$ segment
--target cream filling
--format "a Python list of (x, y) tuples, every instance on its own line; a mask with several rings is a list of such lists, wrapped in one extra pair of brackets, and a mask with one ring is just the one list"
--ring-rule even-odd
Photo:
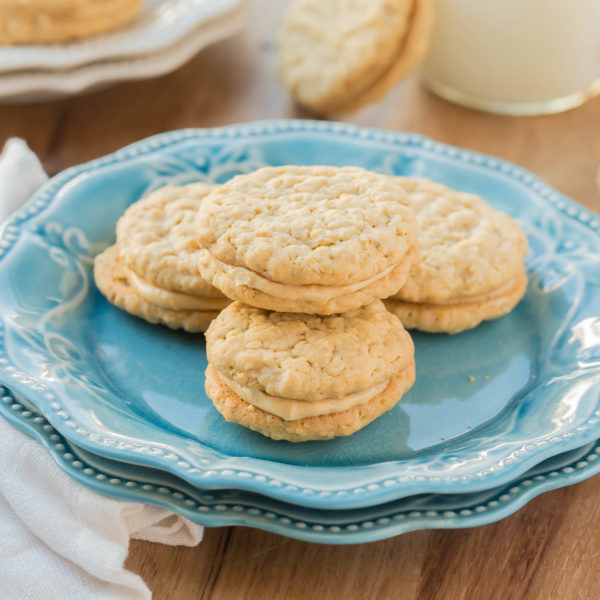
[(250, 404), (266, 412), (280, 417), (285, 420), (294, 420), (331, 414), (341, 412), (366, 403), (382, 392), (389, 385), (389, 380), (376, 385), (358, 393), (348, 395), (338, 399), (330, 399), (311, 401), (291, 399), (270, 395), (258, 389), (241, 386), (233, 380), (219, 373), (222, 380), (235, 394)]
[(144, 299), (155, 306), (174, 311), (189, 310), (203, 311), (210, 310), (220, 310), (226, 307), (231, 301), (226, 298), (213, 298), (205, 296), (187, 294), (168, 290), (156, 286), (143, 279), (131, 270), (128, 269), (127, 275), (130, 282), (137, 293)]
[(294, 285), (282, 284), (268, 279), (246, 268), (221, 262), (208, 252), (204, 254), (213, 262), (214, 266), (233, 280), (236, 286), (246, 286), (278, 298), (303, 301), (322, 302), (350, 293), (358, 291), (383, 278), (396, 268), (400, 263), (393, 264), (380, 273), (366, 280), (342, 286), (330, 286), (315, 284)]
[(403, 299), (393, 295), (389, 300), (394, 300), (404, 304), (412, 304), (422, 306), (454, 306), (489, 301), (505, 295), (514, 289), (522, 281), (522, 276), (518, 276), (510, 279), (504, 284), (495, 290), (491, 292), (460, 298), (452, 299), (436, 302), (419, 302), (403, 300)]

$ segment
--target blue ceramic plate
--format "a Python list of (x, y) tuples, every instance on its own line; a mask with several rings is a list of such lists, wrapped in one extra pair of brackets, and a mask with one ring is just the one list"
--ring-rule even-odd
[(101, 458), (80, 448), (58, 433), (29, 403), (16, 400), (8, 390), (0, 388), (0, 415), (42, 443), (65, 472), (87, 487), (114, 498), (151, 504), (167, 508), (205, 526), (241, 525), (266, 530), (286, 536), (314, 542), (337, 544), (361, 543), (383, 539), (413, 530), (473, 527), (497, 521), (513, 513), (530, 500), (543, 492), (576, 483), (600, 472), (600, 442), (594, 442), (546, 460), (513, 482), (478, 493), (451, 495), (430, 494), (414, 496), (372, 507), (350, 510), (330, 511), (298, 506), (249, 492), (233, 490), (202, 491), (165, 472)]
[[(344, 124), (306, 121), (273, 121), (207, 130), (186, 130), (153, 137), (88, 164), (70, 169), (53, 179), (5, 227), (0, 240), (1, 335), (0, 380), (28, 397), (61, 433), (86, 450), (111, 459), (161, 469), (204, 489), (243, 489), (299, 505), (331, 509), (361, 508), (420, 493), (458, 494), (488, 489), (508, 482), (546, 458), (588, 443), (600, 436), (600, 219), (561, 195), (524, 170), (497, 159), (440, 144), (416, 135), (364, 129)], [(527, 261), (531, 284), (524, 299), (510, 315), (456, 336), (415, 334), (417, 383), (394, 409), (355, 435), (324, 442), (296, 444), (274, 441), (222, 419), (203, 392), (203, 374), (206, 363), (203, 336), (175, 332), (137, 320), (110, 305), (95, 289), (91, 275), (92, 257), (114, 239), (115, 222), (129, 204), (162, 185), (200, 180), (220, 182), (266, 164), (354, 164), (387, 173), (426, 176), (459, 189), (478, 193), (496, 207), (516, 217), (528, 236), (531, 249)]]

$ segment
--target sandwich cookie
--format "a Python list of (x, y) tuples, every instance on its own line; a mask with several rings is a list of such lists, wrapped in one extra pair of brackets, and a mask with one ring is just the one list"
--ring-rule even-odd
[(227, 296), (255, 307), (284, 312), (331, 314), (354, 309), (394, 293), (404, 284), (416, 251), (416, 221), (403, 188), (389, 177), (353, 167), (311, 166), (265, 167), (249, 174), (237, 176), (208, 195), (201, 206), (196, 223), (197, 240), (201, 248), (198, 264), (203, 277)]
[(351, 112), (357, 110), (363, 106), (382, 100), (391, 88), (409, 75), (421, 62), (427, 53), (430, 37), (434, 22), (434, 13), (432, 0), (414, 0), (409, 23), (406, 34), (402, 41), (398, 52), (387, 69), (365, 90), (354, 97), (350, 98), (336, 109), (340, 112)]
[(119, 28), (135, 18), (142, 8), (142, 0), (0, 0), (0, 45), (53, 43), (82, 38)]
[(153, 323), (161, 323), (171, 328), (181, 328), (189, 332), (205, 331), (213, 318), (230, 302), (219, 291), (202, 279), (197, 267), (199, 250), (194, 236), (194, 219), (205, 196), (215, 187), (204, 183), (197, 183), (181, 187), (166, 186), (130, 206), (117, 223), (115, 244), (96, 257), (94, 264), (94, 275), (97, 286), (109, 301), (126, 311)]
[(414, 350), (411, 338), (398, 319), (387, 311), (380, 300), (344, 314), (328, 316), (271, 312), (234, 302), (214, 320), (206, 333), (208, 365), (206, 373), (206, 391), (217, 409), (227, 420), (250, 428), (268, 437), (296, 442), (328, 439), (352, 434), (392, 408), (412, 385), (415, 377)]
[(509, 215), (495, 210), (478, 196), (452, 190), (445, 186), (428, 180), (397, 177), (393, 179), (404, 186), (418, 221), (418, 241), (420, 260), (412, 265), (408, 280), (399, 291), (385, 301), (386, 307), (401, 319), (405, 327), (430, 332), (444, 332), (453, 334), (476, 326), (483, 321), (497, 318), (510, 312), (524, 295), (527, 285), (527, 276), (523, 260), (527, 252), (527, 240), (519, 226)]
[(353, 110), (365, 104), (378, 100), (396, 83), (407, 75), (425, 57), (433, 24), (432, 0), (334, 0), (327, 2), (316, 0), (294, 0), (287, 11), (279, 41), (279, 66), (280, 78), (300, 104), (320, 114)]

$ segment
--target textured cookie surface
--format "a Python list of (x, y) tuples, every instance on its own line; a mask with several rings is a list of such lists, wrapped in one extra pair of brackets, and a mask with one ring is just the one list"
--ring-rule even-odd
[(278, 440), (287, 440), (293, 442), (330, 439), (334, 437), (350, 435), (362, 428), (393, 407), (414, 382), (415, 376), (414, 360), (412, 360), (399, 374), (392, 378), (386, 388), (379, 394), (367, 402), (344, 411), (325, 415), (294, 420), (286, 420), (262, 410), (246, 402), (234, 393), (222, 380), (216, 369), (209, 365), (206, 372), (206, 391), (218, 411), (224, 416), (227, 421), (243, 425), (268, 437)]
[(206, 195), (217, 187), (203, 183), (195, 183), (183, 187), (166, 186), (157, 190), (145, 198), (131, 205), (119, 220), (116, 228), (118, 245), (123, 263), (139, 275), (161, 288), (178, 292), (219, 298), (223, 295), (201, 277), (198, 270), (198, 255), (199, 249), (195, 238), (194, 219)]
[(388, 68), (380, 74), (378, 78), (372, 82), (370, 86), (356, 96), (346, 98), (340, 105), (336, 106), (336, 111), (345, 112), (353, 111), (367, 104), (381, 100), (391, 87), (403, 79), (420, 63), (427, 53), (429, 42), (434, 20), (434, 14), (432, 0), (414, 0), (412, 11), (406, 34), (396, 54)]
[(319, 400), (343, 397), (369, 388), (388, 380), (402, 370), (413, 360), (414, 350), (411, 338), (398, 319), (387, 311), (380, 300), (369, 305), (340, 315), (321, 317), (316, 315), (279, 313), (253, 308), (238, 302), (230, 304), (212, 324), (206, 334), (208, 362), (219, 372), (242, 386), (255, 388), (274, 396), (302, 400)]
[(495, 210), (476, 195), (455, 191), (440, 184), (425, 179), (394, 178), (404, 186), (416, 215), (418, 224), (418, 245), (422, 260), (414, 262), (405, 285), (392, 298), (410, 302), (431, 303), (466, 300), (479, 295), (491, 293), (521, 274), (523, 269), (523, 260), (527, 251), (527, 239), (517, 224), (509, 215)]
[(133, 19), (141, 9), (143, 0), (0, 0), (0, 44), (52, 43), (87, 37), (121, 27)]
[(101, 293), (112, 303), (129, 313), (142, 318), (151, 323), (160, 323), (174, 329), (183, 329), (191, 333), (205, 331), (211, 322), (219, 313), (214, 310), (200, 311), (170, 310), (153, 305), (141, 297), (130, 284), (126, 267), (122, 264), (118, 250), (116, 246), (111, 246), (95, 258), (94, 265), (94, 276), (96, 284)]
[(202, 204), (197, 221), (197, 238), (200, 246), (221, 262), (246, 268), (274, 282), (293, 285), (315, 284), (337, 286), (365, 281), (398, 264), (415, 244), (416, 223), (403, 189), (390, 178), (355, 167), (310, 166), (265, 167), (250, 174), (236, 177), (207, 196)]
[(349, 97), (353, 97), (367, 88), (392, 62), (404, 37), (413, 0), (293, 0), (286, 14), (279, 42), (280, 72), (281, 79), (300, 103), (317, 111), (326, 112), (335, 108)]

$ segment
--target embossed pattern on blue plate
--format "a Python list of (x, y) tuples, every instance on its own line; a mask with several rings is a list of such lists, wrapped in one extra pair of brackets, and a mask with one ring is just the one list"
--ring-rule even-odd
[[(417, 135), (379, 131), (342, 124), (305, 121), (273, 121), (207, 130), (184, 130), (154, 137), (88, 164), (68, 170), (48, 183), (5, 227), (0, 241), (1, 333), (0, 380), (30, 399), (60, 432), (81, 447), (112, 459), (162, 469), (206, 489), (244, 489), (286, 501), (319, 508), (363, 507), (418, 493), (467, 493), (507, 483), (541, 460), (600, 438), (600, 219), (556, 192), (528, 172), (500, 160), (440, 144)], [(525, 298), (510, 315), (456, 336), (416, 334), (417, 383), (394, 409), (352, 437), (301, 444), (278, 443), (223, 420), (203, 393), (203, 371), (206, 363), (203, 338), (175, 332), (132, 318), (107, 303), (94, 287), (90, 272), (94, 254), (114, 240), (114, 224), (127, 205), (163, 184), (202, 180), (220, 182), (266, 164), (357, 164), (380, 172), (429, 177), (459, 189), (478, 193), (496, 207), (515, 216), (528, 235), (531, 250), (526, 261), (531, 281)]]
[(20, 429), (40, 441), (67, 474), (87, 487), (114, 498), (156, 505), (169, 509), (205, 526), (241, 525), (256, 528), (307, 541), (332, 544), (351, 544), (380, 540), (413, 530), (470, 527), (492, 523), (513, 513), (530, 500), (543, 492), (580, 482), (600, 471), (600, 440), (546, 460), (528, 471), (521, 477), (502, 486), (471, 494), (429, 494), (410, 497), (372, 507), (334, 511), (314, 509), (281, 502), (265, 496), (238, 490), (207, 491), (196, 488), (166, 472), (101, 458), (80, 448), (61, 435), (28, 403), (17, 400), (8, 390), (0, 388), (0, 415)]

